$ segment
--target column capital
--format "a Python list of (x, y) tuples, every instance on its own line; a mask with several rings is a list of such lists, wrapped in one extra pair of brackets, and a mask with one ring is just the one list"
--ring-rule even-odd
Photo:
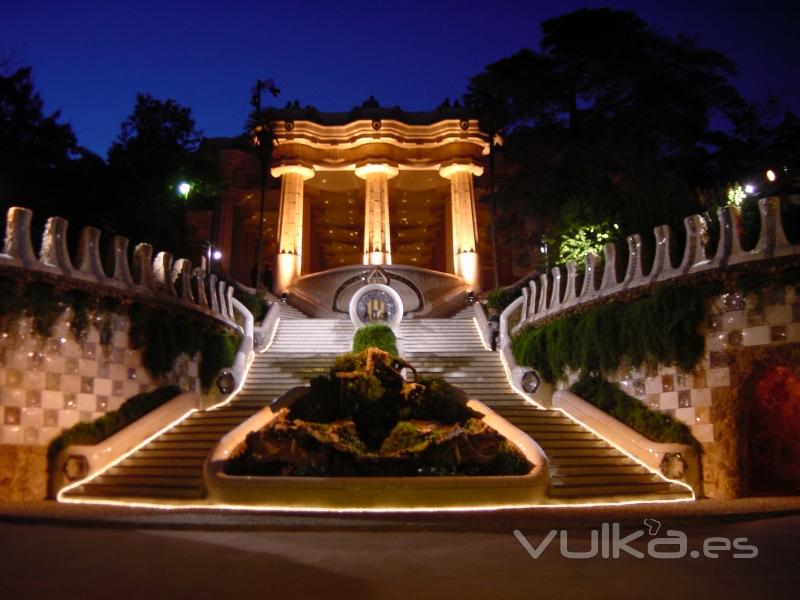
[(273, 177), (278, 178), (287, 173), (293, 173), (301, 175), (305, 181), (315, 176), (315, 172), (313, 168), (302, 164), (282, 164), (272, 168), (270, 172)]
[(357, 165), (354, 171), (356, 176), (362, 179), (366, 179), (368, 174), (379, 173), (385, 174), (389, 179), (395, 176), (399, 173), (399, 169), (395, 166), (385, 163), (362, 163), (364, 164)]
[(440, 166), (439, 172), (440, 176), (446, 179), (450, 179), (455, 174), (461, 172), (467, 172), (475, 176), (480, 176), (483, 172), (483, 167), (472, 163), (452, 163)]

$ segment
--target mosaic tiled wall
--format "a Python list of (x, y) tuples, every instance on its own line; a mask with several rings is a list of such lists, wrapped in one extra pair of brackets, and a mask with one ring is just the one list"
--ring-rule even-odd
[(52, 337), (43, 341), (32, 334), (30, 320), (23, 319), (16, 337), (4, 333), (0, 340), (0, 444), (45, 445), (63, 430), (79, 422), (90, 421), (118, 408), (127, 398), (168, 383), (199, 392), (198, 362), (184, 355), (177, 360), (174, 369), (164, 380), (154, 381), (142, 365), (140, 350), (131, 349), (128, 338), (128, 318), (114, 315), (110, 344), (101, 345), (99, 329), (91, 326), (83, 343), (76, 342), (70, 333), (68, 325), (70, 314), (68, 310), (57, 322)]
[(776, 345), (800, 342), (800, 296), (793, 286), (771, 288), (760, 294), (727, 293), (715, 298), (709, 305), (706, 322), (706, 354), (694, 372), (690, 374), (679, 373), (675, 368), (660, 367), (657, 373), (621, 372), (613, 379), (629, 394), (640, 399), (650, 407), (671, 415), (689, 426), (695, 438), (703, 444), (715, 442), (712, 408), (716, 389), (727, 389), (731, 384), (730, 351), (752, 347)]

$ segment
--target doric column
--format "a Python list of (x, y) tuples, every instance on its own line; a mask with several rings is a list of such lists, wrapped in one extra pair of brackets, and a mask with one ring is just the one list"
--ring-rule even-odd
[(278, 253), (276, 279), (276, 291), (280, 293), (286, 290), (301, 273), (303, 238), (303, 193), (304, 181), (313, 177), (315, 173), (313, 168), (299, 165), (281, 165), (271, 169), (272, 177), (281, 177), (281, 191), (278, 221)]
[(440, 175), (451, 181), (451, 211), (453, 259), (453, 269), (455, 274), (459, 276), (474, 290), (478, 280), (478, 266), (477, 243), (478, 239), (473, 182), (473, 175), (477, 176), (481, 175), (483, 171), (482, 167), (469, 163), (456, 163), (440, 167)]
[(385, 164), (374, 164), (370, 163), (356, 168), (355, 173), (358, 177), (365, 180), (365, 217), (363, 263), (372, 265), (391, 264), (390, 226), (388, 190), (388, 180), (398, 174), (398, 168)]

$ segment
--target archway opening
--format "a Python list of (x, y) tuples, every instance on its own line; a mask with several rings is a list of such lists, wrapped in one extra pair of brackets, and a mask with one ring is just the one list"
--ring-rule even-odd
[(749, 425), (749, 466), (751, 495), (800, 493), (800, 379), (792, 369), (784, 365), (768, 367), (759, 374), (753, 389), (753, 399)]

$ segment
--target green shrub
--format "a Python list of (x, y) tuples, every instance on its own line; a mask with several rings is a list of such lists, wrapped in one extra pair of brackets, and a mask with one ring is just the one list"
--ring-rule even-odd
[(74, 289), (66, 293), (64, 297), (64, 301), (72, 310), (72, 315), (69, 325), (70, 331), (74, 339), (79, 342), (83, 342), (86, 338), (90, 323), (90, 311), (93, 305), (92, 299), (86, 291)]
[(252, 314), (256, 323), (262, 321), (266, 316), (269, 306), (267, 300), (260, 296), (255, 294), (251, 294), (242, 290), (238, 287), (234, 286), (234, 297), (244, 305)]
[(440, 377), (420, 377), (418, 382), (425, 387), (424, 391), (411, 403), (410, 412), (406, 418), (429, 421), (434, 421), (445, 424), (464, 423), (477, 414), (465, 405), (455, 388), (444, 379)]
[(133, 396), (124, 403), (119, 410), (110, 412), (94, 421), (79, 423), (64, 431), (50, 443), (48, 450), (48, 457), (51, 461), (65, 448), (71, 445), (93, 445), (98, 443), (157, 408), (181, 393), (181, 389), (176, 386), (165, 386), (153, 391)]
[(517, 298), (521, 295), (521, 288), (517, 287), (506, 287), (492, 290), (487, 295), (487, 301), (486, 305), (488, 308), (495, 309), (500, 313)]
[(17, 282), (1, 276), (0, 281), (0, 325), (5, 333), (15, 327), (24, 311), (25, 303), (23, 295)]
[(658, 365), (675, 366), (684, 371), (692, 370), (704, 353), (704, 338), (699, 328), (705, 317), (704, 300), (720, 292), (720, 285), (712, 283), (693, 286), (667, 286), (659, 288), (652, 294), (629, 303), (617, 302), (594, 306), (584, 314), (569, 316), (552, 321), (540, 327), (525, 328), (512, 338), (512, 349), (517, 363), (535, 368), (546, 381), (554, 381), (564, 377), (567, 371), (611, 373), (623, 366), (631, 368), (654, 368)]
[(53, 286), (46, 283), (30, 283), (25, 290), (25, 313), (32, 318), (34, 333), (43, 338), (49, 337), (58, 318), (63, 312), (64, 308), (61, 304)]
[(667, 415), (649, 408), (633, 397), (624, 392), (615, 385), (599, 378), (583, 377), (570, 388), (571, 392), (599, 408), (619, 421), (630, 427), (649, 439), (656, 442), (685, 444), (693, 446), (699, 451), (701, 447), (699, 443), (692, 435), (689, 427)]
[(199, 374), (203, 390), (209, 390), (220, 370), (233, 364), (239, 344), (239, 337), (220, 330), (208, 330), (204, 331), (202, 338), (202, 356), (199, 368)]
[(395, 356), (399, 355), (396, 344), (396, 337), (393, 331), (389, 326), (381, 324), (370, 324), (362, 327), (355, 332), (352, 345), (353, 352), (359, 352), (370, 347), (376, 347)]

